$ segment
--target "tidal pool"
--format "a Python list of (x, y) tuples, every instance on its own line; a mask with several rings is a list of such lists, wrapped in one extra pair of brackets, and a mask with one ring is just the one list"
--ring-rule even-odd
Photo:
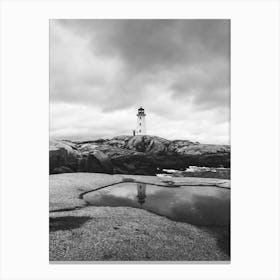
[(84, 195), (84, 200), (91, 205), (96, 206), (105, 206), (118, 207), (123, 206), (137, 208), (141, 208), (151, 212), (168, 218), (176, 221), (185, 222), (197, 225), (220, 225), (222, 226), (230, 224), (230, 189), (213, 187), (197, 186), (165, 187), (157, 186), (141, 183), (120, 183), (120, 184), (100, 189)]

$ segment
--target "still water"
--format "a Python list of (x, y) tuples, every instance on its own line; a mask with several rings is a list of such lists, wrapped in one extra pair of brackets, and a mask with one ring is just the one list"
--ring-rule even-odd
[(197, 225), (229, 225), (230, 221), (230, 190), (216, 187), (182, 186), (178, 188), (161, 187), (142, 183), (124, 183), (94, 191), (85, 195), (84, 200), (90, 204), (96, 206), (109, 206), (114, 207), (123, 206), (137, 208), (141, 208), (176, 221), (186, 222)]

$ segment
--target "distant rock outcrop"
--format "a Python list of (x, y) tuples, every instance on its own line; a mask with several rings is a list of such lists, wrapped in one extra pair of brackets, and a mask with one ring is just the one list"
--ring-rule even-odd
[(101, 139), (93, 141), (80, 142), (76, 142), (65, 140), (52, 140), (50, 143), (50, 173), (56, 173), (64, 170), (76, 172), (91, 172), (131, 174), (153, 175), (163, 169), (174, 169), (183, 170), (192, 165), (196, 166), (219, 167), (230, 167), (230, 145), (214, 145), (202, 144), (185, 140), (178, 140), (170, 141), (160, 137), (145, 135), (138, 135), (136, 136), (120, 136), (109, 139)]

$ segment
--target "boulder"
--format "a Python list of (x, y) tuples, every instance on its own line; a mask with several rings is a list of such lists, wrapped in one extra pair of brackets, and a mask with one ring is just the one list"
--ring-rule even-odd
[(111, 139), (101, 139), (92, 141), (78, 142), (63, 140), (52, 140), (50, 143), (50, 173), (53, 173), (55, 168), (63, 166), (69, 167), (74, 172), (85, 172), (112, 173), (150, 175), (155, 175), (159, 170), (168, 169), (184, 170), (191, 165), (195, 166), (216, 167), (230, 167), (230, 145), (219, 145), (201, 144), (197, 142), (192, 142), (188, 140), (177, 140), (171, 141), (155, 136), (146, 135), (126, 136), (116, 136)]
[(89, 172), (102, 173), (107, 173), (112, 174), (113, 172), (113, 167), (111, 161), (107, 155), (100, 151), (96, 150), (88, 154), (87, 161), (86, 159), (85, 171)]
[(125, 147), (130, 150), (134, 150), (139, 152), (143, 152), (155, 154), (167, 152), (167, 148), (170, 143), (171, 142), (167, 140), (159, 137), (154, 136), (142, 135), (138, 135), (131, 138), (130, 138)]
[(54, 149), (49, 151), (49, 165), (50, 173), (52, 174), (54, 169), (64, 165), (66, 163), (66, 159), (67, 153), (66, 149), (62, 148), (58, 149)]

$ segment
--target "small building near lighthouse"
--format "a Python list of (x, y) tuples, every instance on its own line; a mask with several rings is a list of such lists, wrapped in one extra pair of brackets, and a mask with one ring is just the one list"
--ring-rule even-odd
[(141, 106), (138, 110), (137, 119), (137, 125), (135, 133), (137, 135), (145, 135), (146, 133), (146, 126), (145, 117), (146, 115), (144, 110)]

